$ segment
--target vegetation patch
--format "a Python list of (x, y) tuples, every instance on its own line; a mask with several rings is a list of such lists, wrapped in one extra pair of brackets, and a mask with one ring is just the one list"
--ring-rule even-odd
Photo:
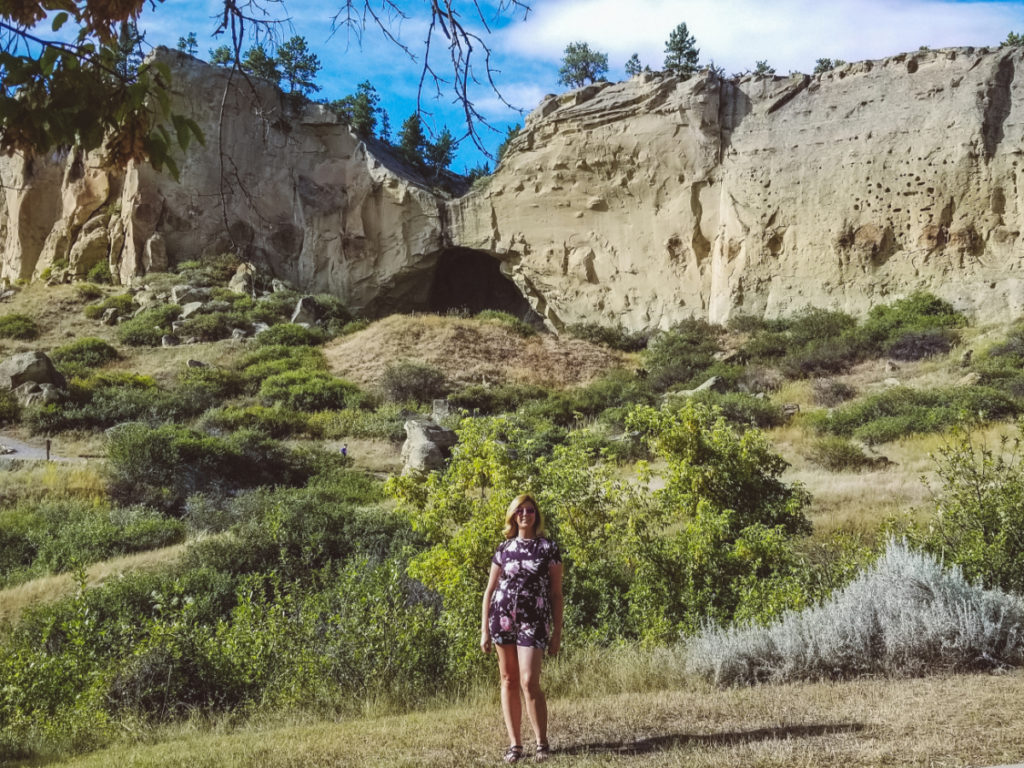
[(33, 319), (27, 315), (18, 313), (11, 313), (0, 315), (0, 338), (14, 339), (19, 340), (28, 340), (35, 339), (39, 334), (39, 328)]

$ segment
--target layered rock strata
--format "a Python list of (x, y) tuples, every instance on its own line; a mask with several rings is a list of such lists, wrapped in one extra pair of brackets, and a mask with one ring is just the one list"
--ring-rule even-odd
[(1006, 319), (1024, 308), (1022, 152), (1024, 145), (1024, 53), (1021, 48), (963, 49), (919, 52), (848, 65), (822, 75), (722, 80), (707, 73), (686, 82), (650, 72), (618, 84), (600, 84), (546, 99), (527, 119), (524, 129), (488, 185), (452, 204), (451, 240), (496, 255), (511, 278), (555, 327), (574, 322), (618, 323), (632, 329), (663, 326), (692, 315), (720, 322), (737, 313), (780, 316), (810, 305), (839, 308), (856, 314), (919, 289), (929, 290), (982, 319)]
[(551, 327), (592, 321), (634, 329), (664, 327), (692, 315), (721, 322), (738, 313), (779, 316), (812, 304), (856, 313), (924, 288), (983, 320), (1016, 317), (1024, 306), (1022, 154), (1024, 144), (1024, 49), (959, 49), (915, 52), (846, 66), (817, 76), (723, 79), (708, 71), (685, 82), (656, 72), (546, 98), (531, 115), (494, 175), (461, 199), (450, 200), (430, 188), (379, 145), (361, 142), (324, 107), (293, 101), (268, 83), (250, 82), (180, 54), (165, 52), (175, 71), (176, 109), (196, 118), (206, 136), (205, 147), (192, 147), (181, 163), (180, 183), (143, 165), (113, 174), (88, 157), (11, 158), (0, 161), (0, 279), (34, 278), (56, 263), (80, 275), (105, 258), (121, 281), (189, 259), (231, 250), (308, 292), (333, 292), (355, 311), (370, 315), (460, 302), (452, 290), (491, 277), (468, 267), (495, 264)]

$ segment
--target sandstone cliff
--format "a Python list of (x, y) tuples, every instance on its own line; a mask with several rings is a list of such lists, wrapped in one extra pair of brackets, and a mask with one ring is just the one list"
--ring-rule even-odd
[(122, 280), (205, 254), (234, 250), (306, 290), (334, 292), (355, 311), (369, 314), (452, 305), (514, 307), (520, 293), (553, 328), (580, 321), (620, 324), (633, 329), (664, 326), (693, 315), (721, 322), (737, 312), (778, 316), (812, 304), (858, 313), (918, 289), (931, 290), (982, 320), (1015, 317), (1024, 308), (1022, 155), (1024, 144), (1024, 50), (962, 49), (919, 52), (849, 65), (822, 75), (724, 80), (706, 72), (686, 82), (656, 73), (549, 97), (533, 112), (496, 173), (463, 198), (448, 200), (417, 180), (381, 146), (362, 143), (321, 106), (295, 103), (267, 84), (227, 81), (228, 73), (171, 51), (179, 108), (193, 115), (207, 135), (206, 147), (191, 149), (181, 165), (180, 183), (145, 166), (113, 174), (78, 156), (0, 159), (0, 279), (36, 278), (47, 266), (66, 261), (78, 275), (102, 258)]
[(248, 80), (174, 51), (161, 51), (173, 68), (176, 110), (194, 117), (206, 136), (205, 146), (192, 145), (180, 165), (180, 182), (145, 165), (132, 164), (122, 173), (97, 168), (95, 158), (60, 155), (44, 158), (4, 158), (0, 165), (4, 194), (0, 201), (0, 280), (32, 279), (54, 264), (68, 262), (72, 271), (81, 275), (102, 258), (109, 260), (112, 273), (123, 281), (178, 262), (227, 251), (239, 253), (308, 291), (339, 294), (356, 312), (382, 313), (425, 302), (441, 241), (441, 199), (411, 179), (384, 149), (376, 155), (326, 108), (291, 99), (266, 82)]
[(528, 117), (524, 130), (487, 186), (452, 204), (452, 242), (498, 254), (504, 270), (553, 325), (595, 320), (635, 328), (661, 326), (694, 314), (721, 322), (737, 312), (775, 316), (809, 305), (835, 307), (858, 314), (917, 289), (928, 289), (983, 319), (1005, 319), (1024, 308), (1022, 154), (1024, 147), (1023, 49), (921, 51), (847, 66), (824, 75), (722, 80), (706, 73), (687, 82), (650, 73), (619, 84), (599, 84), (547, 99)]

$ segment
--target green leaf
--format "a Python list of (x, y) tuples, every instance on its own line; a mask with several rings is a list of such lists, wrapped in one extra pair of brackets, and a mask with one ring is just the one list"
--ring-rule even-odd
[(184, 151), (188, 149), (191, 137), (191, 128), (186, 117), (174, 113), (171, 117), (174, 126), (179, 147)]
[(39, 59), (40, 68), (44, 76), (51, 75), (60, 56), (60, 51), (54, 47), (46, 47)]
[(202, 130), (196, 121), (190, 118), (187, 118), (187, 122), (194, 137), (199, 141), (200, 145), (205, 146), (205, 136)]
[(54, 18), (51, 27), (52, 27), (52, 31), (56, 32), (65, 24), (69, 17), (69, 14), (66, 12), (59, 12)]

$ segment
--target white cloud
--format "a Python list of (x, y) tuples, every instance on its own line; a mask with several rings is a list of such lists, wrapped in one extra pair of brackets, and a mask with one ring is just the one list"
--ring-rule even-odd
[(613, 77), (631, 53), (638, 52), (642, 62), (658, 69), (664, 57), (664, 42), (675, 25), (685, 20), (701, 51), (701, 62), (713, 60), (729, 72), (748, 68), (763, 58), (782, 72), (792, 69), (810, 71), (819, 57), (853, 60), (882, 57), (924, 46), (997, 45), (1011, 29), (1024, 30), (1024, 4), (1017, 2), (954, 2), (947, 0), (783, 0), (767, 3), (760, 0), (585, 0), (550, 0), (536, 4), (527, 22), (506, 27), (496, 45), (506, 54), (558, 62), (567, 43), (580, 39), (609, 54)]

